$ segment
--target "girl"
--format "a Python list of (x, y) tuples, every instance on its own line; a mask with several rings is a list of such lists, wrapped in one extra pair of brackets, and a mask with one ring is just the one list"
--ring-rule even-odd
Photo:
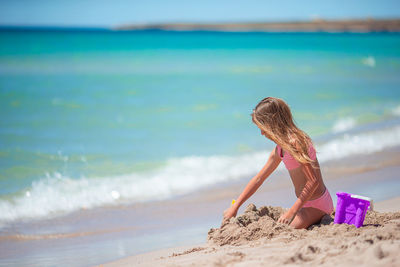
[(254, 176), (232, 206), (224, 212), (224, 219), (228, 219), (235, 216), (240, 206), (252, 195), (253, 195), (270, 174), (277, 168), (282, 160), (288, 170), (294, 186), (297, 199), (291, 208), (279, 218), (278, 222), (282, 223), (289, 224), (295, 228), (306, 228), (312, 224), (319, 222), (325, 214), (330, 214), (333, 210), (333, 203), (329, 192), (324, 184), (313, 144), (309, 136), (295, 125), (289, 106), (283, 100), (271, 97), (267, 97), (260, 102), (253, 111), (252, 116), (253, 121), (261, 131), (262, 135), (276, 143), (277, 145), (274, 150), (270, 153), (268, 161), (258, 174)]

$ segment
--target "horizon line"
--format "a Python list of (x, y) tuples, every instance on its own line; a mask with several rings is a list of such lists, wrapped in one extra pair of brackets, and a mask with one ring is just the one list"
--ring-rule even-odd
[(205, 25), (203, 26), (212, 25), (227, 25), (231, 24), (242, 25), (261, 24), (288, 23), (296, 23), (319, 22), (341, 22), (348, 21), (346, 22), (355, 21), (383, 21), (400, 20), (400, 16), (396, 17), (378, 17), (366, 16), (364, 17), (342, 18), (325, 18), (321, 17), (300, 19), (293, 19), (271, 20), (241, 20), (236, 21), (232, 20), (228, 21), (207, 21), (203, 22), (195, 21), (184, 21), (156, 22), (151, 22), (121, 23), (113, 25), (80, 25), (40, 24), (0, 24), (0, 28), (50, 28), (67, 28), (74, 29), (72, 28), (83, 29), (107, 29), (111, 30), (117, 28), (127, 26), (150, 26), (173, 25)]

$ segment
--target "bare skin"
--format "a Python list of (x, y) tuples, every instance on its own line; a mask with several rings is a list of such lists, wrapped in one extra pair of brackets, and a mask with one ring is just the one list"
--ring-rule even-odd
[[(296, 195), (298, 198), (292, 207), (278, 219), (278, 222), (288, 224), (297, 229), (301, 228), (305, 228), (319, 221), (325, 213), (318, 209), (310, 207), (302, 208), (305, 202), (309, 200), (317, 199), (324, 193), (326, 188), (323, 182), (321, 173), (318, 161), (316, 161), (316, 168), (314, 168), (309, 164), (302, 164), (298, 167), (289, 171), (290, 176), (293, 183)], [(235, 217), (240, 206), (249, 198), (254, 194), (261, 185), (279, 165), (282, 159), (275, 148), (270, 154), (267, 162), (261, 170), (252, 178), (236, 201), (231, 207), (224, 211), (224, 219)], [(261, 134), (267, 138), (268, 138), (267, 134), (261, 130)]]

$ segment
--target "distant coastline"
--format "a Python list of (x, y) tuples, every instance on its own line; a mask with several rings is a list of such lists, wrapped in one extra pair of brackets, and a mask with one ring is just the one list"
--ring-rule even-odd
[(264, 22), (238, 23), (168, 23), (146, 24), (133, 24), (119, 25), (112, 27), (65, 26), (24, 25), (0, 25), (0, 31), (9, 31), (30, 32), (34, 31), (53, 32), (107, 32), (111, 33), (126, 32), (156, 31), (177, 32), (241, 32), (300, 33), (316, 33), (320, 32), (333, 33), (371, 33), (376, 32), (400, 33), (400, 19), (370, 19), (329, 20), (319, 19), (315, 19), (311, 21)]
[(123, 25), (112, 28), (114, 30), (128, 31), (147, 30), (176, 31), (210, 31), (233, 32), (400, 32), (400, 19), (370, 19), (346, 20), (331, 20), (317, 19), (310, 21), (278, 22), (241, 23), (214, 23), (210, 24), (190, 23), (174, 23), (152, 24), (141, 24)]

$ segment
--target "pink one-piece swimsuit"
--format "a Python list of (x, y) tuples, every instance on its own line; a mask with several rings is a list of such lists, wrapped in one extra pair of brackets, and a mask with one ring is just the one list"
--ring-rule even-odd
[[(331, 196), (327, 188), (326, 188), (325, 192), (318, 198), (316, 199), (307, 201), (303, 206), (304, 208), (307, 207), (311, 207), (316, 208), (323, 211), (328, 214), (329, 214), (334, 210), (333, 203)], [(282, 155), (282, 149), (278, 144), (276, 147), (278, 153), (285, 165), (288, 170), (291, 170), (296, 168), (300, 166), (300, 163), (296, 161), (290, 153), (285, 152), (283, 156)], [(315, 148), (311, 145), (310, 145), (308, 153), (309, 153), (309, 156), (312, 160), (316, 160), (316, 153)]]

